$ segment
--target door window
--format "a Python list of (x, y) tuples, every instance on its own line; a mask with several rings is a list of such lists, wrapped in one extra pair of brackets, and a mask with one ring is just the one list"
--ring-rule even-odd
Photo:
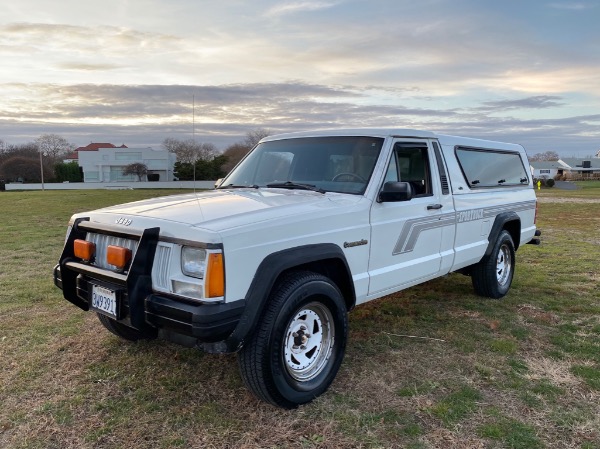
[(392, 157), (386, 173), (385, 182), (392, 181), (398, 181), (409, 182), (413, 189), (413, 197), (421, 197), (430, 196), (433, 194), (431, 182), (431, 173), (428, 154), (428, 149), (426, 144), (414, 143), (405, 143), (399, 142), (395, 144)]

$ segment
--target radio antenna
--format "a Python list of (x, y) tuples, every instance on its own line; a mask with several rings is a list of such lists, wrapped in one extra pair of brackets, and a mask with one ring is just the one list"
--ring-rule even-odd
[(194, 150), (193, 165), (193, 177), (194, 185), (193, 183), (194, 193), (196, 193), (196, 178), (195, 171), (197, 159), (197, 155), (195, 151), (195, 143), (196, 145), (195, 138), (195, 95), (193, 95), (192, 116), (192, 142)]

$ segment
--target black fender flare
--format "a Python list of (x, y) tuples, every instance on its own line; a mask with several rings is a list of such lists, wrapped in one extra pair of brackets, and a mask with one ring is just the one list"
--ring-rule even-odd
[(342, 249), (337, 245), (330, 243), (314, 244), (291, 248), (270, 254), (259, 265), (245, 298), (246, 306), (237, 326), (230, 336), (226, 340), (227, 353), (239, 350), (248, 336), (253, 332), (266, 304), (270, 294), (278, 278), (284, 271), (319, 261), (335, 259), (340, 261), (345, 268), (351, 288), (349, 303), (348, 311), (355, 305), (356, 296), (348, 264)]
[(492, 251), (500, 233), (503, 229), (507, 229), (511, 234), (515, 248), (515, 252), (518, 248), (520, 243), (521, 221), (517, 213), (513, 211), (507, 211), (509, 212), (504, 212), (497, 215), (488, 236), (488, 245), (485, 252), (484, 257), (489, 257)]

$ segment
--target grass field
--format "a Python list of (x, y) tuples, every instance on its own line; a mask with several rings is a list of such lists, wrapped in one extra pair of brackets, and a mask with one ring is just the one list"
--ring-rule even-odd
[(107, 333), (95, 317), (67, 303), (52, 283), (51, 273), (61, 251), (67, 219), (73, 212), (174, 192), (140, 191), (0, 192), (0, 448), (257, 448), (353, 448), (600, 448), (600, 183), (585, 183), (578, 191), (541, 190), (538, 225), (543, 231), (541, 247), (526, 245), (517, 252), (517, 270), (511, 293), (499, 302), (474, 296), (469, 278), (454, 274), (356, 308), (350, 315), (350, 337), (344, 364), (330, 390), (316, 401), (291, 412), (277, 409), (255, 400), (242, 385), (234, 355), (212, 355), (162, 342), (127, 343)]

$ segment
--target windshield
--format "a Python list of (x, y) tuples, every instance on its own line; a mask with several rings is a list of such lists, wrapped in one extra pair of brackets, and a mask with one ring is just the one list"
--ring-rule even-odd
[(299, 138), (262, 142), (224, 179), (219, 188), (250, 187), (298, 188), (306, 190), (309, 186), (318, 191), (363, 194), (366, 188), (383, 144), (384, 138), (343, 136), (341, 137), (325, 137)]

